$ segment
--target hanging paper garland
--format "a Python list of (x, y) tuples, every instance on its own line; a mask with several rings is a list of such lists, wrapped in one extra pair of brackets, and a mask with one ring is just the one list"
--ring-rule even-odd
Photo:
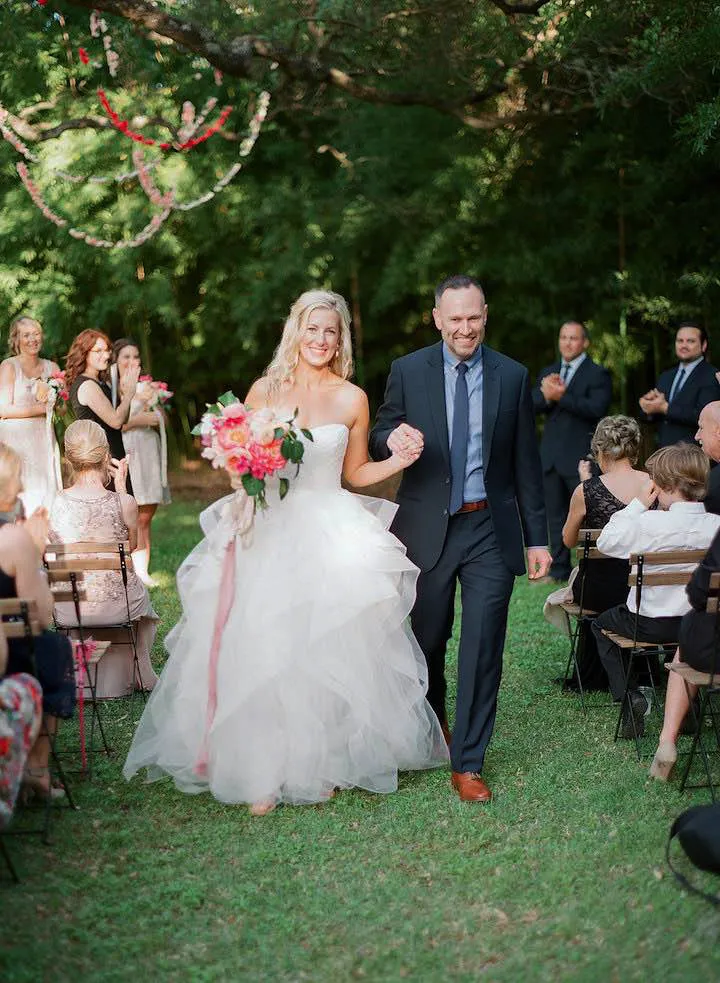
[(182, 143), (160, 142), (131, 129), (128, 119), (121, 119), (118, 113), (114, 111), (104, 90), (98, 88), (98, 96), (103, 109), (111, 123), (119, 132), (136, 142), (148, 146), (158, 146), (164, 150), (173, 149), (177, 151), (182, 151), (192, 149), (206, 141), (221, 129), (232, 111), (233, 107), (229, 106), (224, 107), (216, 121), (207, 127), (205, 131), (196, 137), (191, 137)]

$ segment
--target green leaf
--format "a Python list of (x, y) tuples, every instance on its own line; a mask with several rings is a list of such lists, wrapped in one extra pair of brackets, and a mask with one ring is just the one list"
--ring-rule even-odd
[(235, 395), (232, 391), (227, 391), (218, 398), (217, 402), (221, 407), (225, 407), (232, 404), (241, 401)]
[(201, 434), (201, 424), (197, 424), (190, 432), (192, 436), (200, 436)]
[(262, 499), (265, 486), (264, 480), (256, 478), (249, 474), (244, 474), (241, 479), (243, 487), (248, 496), (255, 497)]
[(307, 439), (313, 443), (314, 439), (310, 430), (303, 428), (301, 428), (301, 432), (306, 438)]
[(290, 484), (289, 479), (282, 477), (279, 481), (279, 496), (282, 501), (285, 498), (289, 490)]

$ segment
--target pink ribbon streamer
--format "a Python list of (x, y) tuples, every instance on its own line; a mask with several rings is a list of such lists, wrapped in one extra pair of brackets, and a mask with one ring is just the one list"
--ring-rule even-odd
[(206, 777), (208, 773), (209, 753), (209, 737), (217, 707), (217, 669), (223, 633), (228, 620), (234, 598), (236, 537), (232, 536), (225, 549), (220, 585), (220, 590), (209, 657), (208, 678), (208, 694), (205, 729), (194, 771), (199, 777)]

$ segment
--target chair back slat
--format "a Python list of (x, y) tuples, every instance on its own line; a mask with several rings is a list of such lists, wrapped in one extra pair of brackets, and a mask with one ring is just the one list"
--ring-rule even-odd
[[(72, 590), (68, 589), (65, 590), (57, 588), (52, 590), (53, 600), (54, 604), (73, 602), (76, 600)], [(78, 589), (78, 599), (81, 603), (87, 600), (87, 595), (85, 589)]]
[[(46, 566), (49, 572), (62, 571), (66, 573), (72, 572), (78, 574), (84, 571), (107, 570), (121, 570), (121, 561), (119, 555), (102, 557), (96, 556), (80, 558), (72, 556), (54, 560), (46, 559)], [(129, 569), (131, 565), (128, 558), (125, 565)]]
[(23, 617), (26, 610), (31, 619), (37, 620), (38, 616), (37, 603), (33, 600), (28, 600), (21, 598), (2, 598), (0, 601), (0, 617)]
[[(22, 621), (16, 622), (4, 622), (2, 627), (6, 638), (10, 639), (25, 638), (27, 634), (26, 624)], [(36, 636), (41, 635), (42, 629), (39, 622), (30, 618), (29, 626), (31, 635)]]
[(643, 556), (643, 562), (644, 566), (649, 566), (698, 563), (705, 557), (707, 550), (703, 549), (689, 549), (685, 550), (678, 550), (663, 552), (646, 552), (641, 554), (634, 553), (630, 555), (630, 564), (637, 564), (639, 555)]
[[(693, 576), (693, 571), (668, 571), (666, 572), (657, 572), (643, 573), (642, 578), (642, 585), (645, 587), (672, 586), (682, 586), (687, 584)], [(630, 573), (628, 581), (628, 585), (632, 587), (636, 586), (638, 582), (638, 576), (634, 573)]]
[(62, 556), (72, 554), (118, 553), (121, 545), (128, 556), (130, 555), (130, 544), (127, 542), (120, 543), (116, 541), (102, 541), (98, 542), (86, 541), (78, 541), (78, 542), (58, 544), (53, 543), (46, 546), (46, 553), (50, 555)]
[[(67, 584), (69, 579), (69, 575), (66, 569), (50, 570), (46, 568), (48, 582), (52, 590), (55, 584)], [(84, 575), (83, 571), (77, 571), (75, 574), (75, 580), (77, 584), (83, 584), (84, 580)]]

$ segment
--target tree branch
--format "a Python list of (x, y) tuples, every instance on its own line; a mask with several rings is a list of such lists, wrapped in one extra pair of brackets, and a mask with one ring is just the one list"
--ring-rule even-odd
[(515, 15), (533, 15), (537, 13), (551, 1), (549, 0), (518, 0), (518, 2), (512, 3), (505, 0), (489, 0), (492, 4), (505, 14), (510, 16)]

